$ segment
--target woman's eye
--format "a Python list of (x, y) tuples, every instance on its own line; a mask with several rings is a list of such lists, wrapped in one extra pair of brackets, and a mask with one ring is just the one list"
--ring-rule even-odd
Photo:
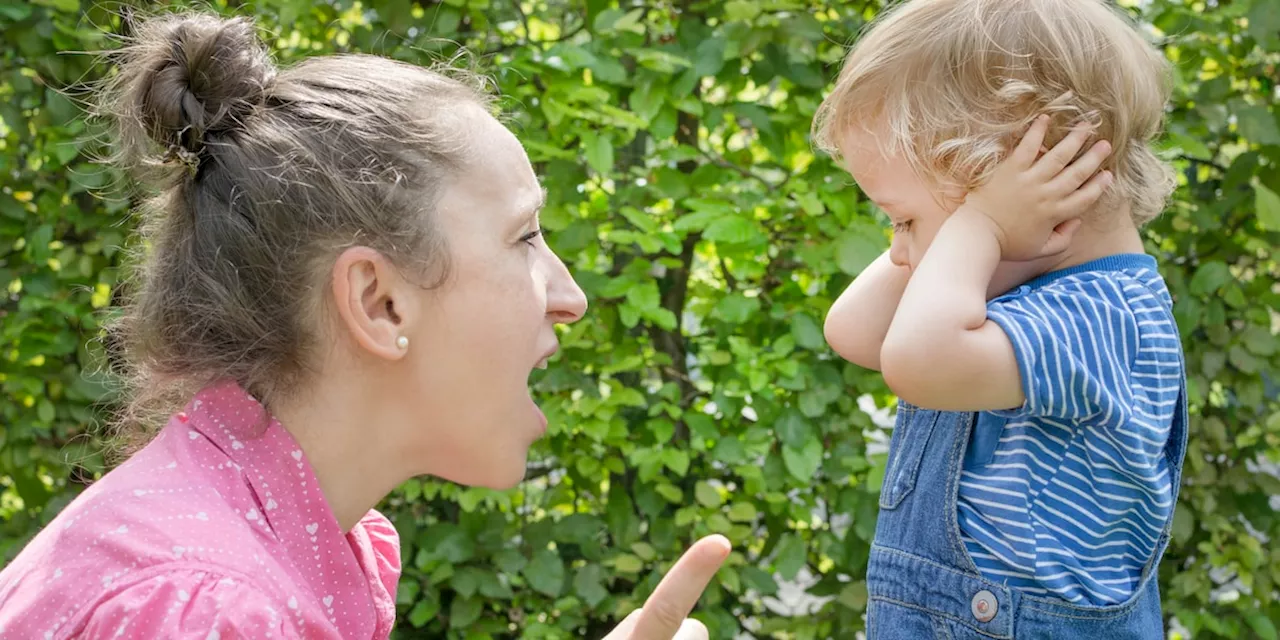
[(543, 233), (542, 229), (536, 229), (522, 236), (520, 240), (531, 246), (535, 246), (533, 240), (538, 237)]

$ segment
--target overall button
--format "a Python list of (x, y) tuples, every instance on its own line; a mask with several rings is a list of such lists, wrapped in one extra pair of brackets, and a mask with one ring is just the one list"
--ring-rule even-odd
[(998, 604), (995, 596), (990, 591), (982, 590), (977, 593), (973, 598), (971, 604), (971, 612), (978, 621), (983, 623), (988, 622), (996, 616), (998, 608)]

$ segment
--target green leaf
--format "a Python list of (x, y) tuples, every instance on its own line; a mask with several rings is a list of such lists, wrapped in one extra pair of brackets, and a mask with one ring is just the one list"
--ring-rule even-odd
[(1243, 341), (1246, 348), (1251, 352), (1259, 356), (1272, 356), (1277, 350), (1277, 341), (1280, 337), (1274, 335), (1265, 327), (1257, 325), (1252, 325), (1245, 328), (1241, 335)]
[(728, 514), (729, 519), (735, 522), (746, 523), (753, 522), (757, 516), (757, 511), (755, 506), (749, 502), (735, 502), (730, 508)]
[(1280, 231), (1280, 196), (1260, 183), (1255, 185), (1255, 204), (1259, 225), (1266, 230)]
[(664, 483), (654, 487), (655, 491), (669, 502), (674, 503), (681, 503), (684, 499), (683, 491), (673, 485)]
[(1251, 374), (1258, 373), (1260, 366), (1260, 362), (1241, 345), (1233, 345), (1228, 351), (1228, 360), (1235, 368), (1243, 372)]
[(520, 552), (514, 549), (507, 548), (500, 551), (494, 555), (494, 563), (498, 569), (505, 573), (514, 575), (519, 573), (526, 565), (528, 561)]
[(18, 22), (24, 20), (31, 15), (32, 10), (31, 6), (20, 1), (16, 2), (10, 0), (0, 4), (0, 15), (13, 22)]
[(732, 324), (741, 324), (745, 322), (760, 309), (760, 300), (755, 297), (748, 297), (739, 293), (731, 293), (720, 299), (713, 311), (713, 316)]
[(673, 448), (663, 450), (663, 461), (666, 466), (678, 476), (682, 477), (687, 473), (690, 463), (689, 456), (687, 452), (681, 449)]
[(633, 555), (624, 553), (615, 557), (614, 562), (614, 568), (619, 572), (632, 574), (640, 572), (644, 568), (644, 563), (637, 557)]
[(1254, 105), (1237, 104), (1234, 110), (1241, 135), (1254, 143), (1269, 145), (1280, 145), (1280, 125), (1277, 125), (1276, 116), (1264, 106)]
[(793, 409), (787, 409), (774, 424), (780, 441), (784, 444), (801, 450), (815, 435), (812, 425), (806, 420), (802, 414)]
[(876, 493), (880, 492), (885, 478), (888, 455), (882, 453), (868, 456), (871, 462), (871, 468), (867, 477), (867, 485), (868, 489)]
[(65, 13), (72, 13), (77, 12), (80, 8), (80, 0), (31, 0), (36, 4), (50, 7)]
[(827, 347), (822, 329), (814, 318), (803, 312), (796, 312), (791, 319), (791, 334), (795, 339), (797, 344), (806, 349), (818, 351), (825, 351)]
[(411, 625), (416, 628), (420, 628), (435, 617), (438, 613), (440, 608), (440, 603), (435, 597), (418, 601), (409, 614), (408, 619)]
[(727, 20), (737, 22), (750, 20), (761, 14), (761, 7), (760, 2), (752, 0), (731, 0), (724, 5), (725, 16)]
[(49, 423), (53, 421), (55, 417), (55, 409), (53, 404), (46, 399), (42, 398), (37, 405), (37, 416), (40, 421), (44, 423)]
[(1273, 622), (1264, 614), (1260, 612), (1248, 613), (1247, 621), (1249, 625), (1258, 635), (1261, 640), (1278, 640), (1277, 628)]
[(724, 216), (716, 219), (707, 226), (704, 234), (706, 238), (713, 241), (734, 244), (744, 244), (754, 242), (763, 239), (763, 235), (755, 222), (744, 217), (736, 216)]
[(582, 144), (582, 149), (586, 157), (588, 165), (599, 174), (606, 175), (612, 171), (614, 160), (614, 152), (612, 144), (608, 137), (599, 135), (593, 131), (584, 131), (581, 136)]
[(705, 481), (699, 481), (695, 486), (695, 497), (698, 502), (704, 506), (710, 508), (718, 508), (723, 502), (718, 490), (709, 483)]
[(740, 574), (743, 580), (747, 583), (748, 587), (763, 596), (770, 596), (776, 594), (778, 590), (777, 582), (772, 574), (754, 566), (745, 566), (740, 569)]
[(880, 239), (863, 232), (851, 230), (841, 236), (837, 242), (836, 251), (837, 264), (842, 271), (850, 275), (858, 275), (878, 257), (884, 251), (882, 235)]
[(647, 311), (655, 309), (659, 307), (661, 303), (660, 294), (656, 282), (652, 281), (648, 281), (632, 287), (627, 290), (626, 297), (627, 301), (641, 311)]
[(1273, 0), (1254, 0), (1252, 8), (1248, 14), (1249, 32), (1255, 39), (1263, 50), (1275, 51), (1280, 45), (1280, 11), (1277, 11)]
[(597, 564), (588, 564), (578, 569), (573, 581), (574, 590), (590, 607), (594, 607), (608, 597), (609, 593), (603, 584), (604, 578), (603, 568)]
[(868, 598), (868, 593), (865, 581), (856, 581), (848, 584), (842, 589), (836, 600), (842, 604), (856, 611), (861, 611), (865, 610)]
[(807, 550), (803, 541), (794, 533), (786, 533), (780, 540), (775, 550), (776, 554), (774, 562), (778, 577), (788, 581), (794, 580), (799, 571), (806, 563)]
[(1231, 280), (1231, 274), (1227, 265), (1220, 261), (1211, 261), (1200, 266), (1197, 270), (1190, 283), (1190, 289), (1193, 294), (1202, 296), (1215, 292), (1224, 285)]
[(558, 554), (554, 551), (547, 549), (542, 549), (533, 554), (532, 559), (524, 569), (524, 574), (530, 586), (538, 592), (551, 597), (558, 597), (562, 591), (565, 577), (564, 566)]
[(1176, 507), (1173, 525), (1171, 535), (1176, 544), (1180, 546), (1186, 543), (1193, 534), (1195, 529), (1194, 516), (1186, 506), (1180, 504)]
[(823, 450), (821, 443), (816, 437), (812, 437), (799, 449), (784, 445), (782, 449), (782, 457), (787, 470), (796, 480), (806, 484), (810, 482), (822, 462)]
[(473, 597), (463, 597), (454, 599), (450, 607), (450, 628), (459, 629), (468, 627), (479, 619), (483, 611), (483, 599)]
[(717, 36), (702, 41), (698, 46), (695, 55), (695, 72), (700, 76), (714, 76), (724, 67), (725, 41)]

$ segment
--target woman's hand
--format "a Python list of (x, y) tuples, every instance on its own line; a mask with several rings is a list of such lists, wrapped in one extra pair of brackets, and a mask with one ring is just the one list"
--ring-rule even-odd
[(708, 640), (708, 632), (701, 622), (687, 618), (711, 579), (728, 556), (731, 548), (729, 541), (721, 535), (711, 535), (698, 540), (681, 558), (663, 579), (641, 609), (634, 611), (603, 640)]

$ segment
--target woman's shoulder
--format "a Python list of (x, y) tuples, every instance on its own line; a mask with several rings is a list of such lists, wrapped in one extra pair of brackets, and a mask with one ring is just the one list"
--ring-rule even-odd
[[(85, 584), (79, 590), (27, 589), (16, 597), (7, 599), (0, 611), (0, 633), (25, 638), (49, 638), (163, 637), (169, 638), (300, 637), (296, 632), (301, 622), (292, 613), (287, 602), (251, 577), (229, 569), (188, 562), (173, 562), (154, 566), (131, 574), (108, 587)], [(49, 587), (63, 576), (46, 576)]]
[[(208, 581), (230, 580), (215, 589), (219, 593), (252, 586), (243, 576), (258, 574), (275, 563), (267, 539), (245, 525), (235, 505), (251, 499), (236, 468), (227, 461), (188, 458), (159, 439), (84, 491), (48, 524), (0, 574), (0, 630), (24, 620), (58, 628), (86, 615), (97, 603), (110, 602), (125, 589), (135, 594), (141, 584), (150, 585), (147, 597), (158, 598), (166, 593), (175, 598)], [(185, 582), (186, 586), (164, 587), (165, 582)]]

